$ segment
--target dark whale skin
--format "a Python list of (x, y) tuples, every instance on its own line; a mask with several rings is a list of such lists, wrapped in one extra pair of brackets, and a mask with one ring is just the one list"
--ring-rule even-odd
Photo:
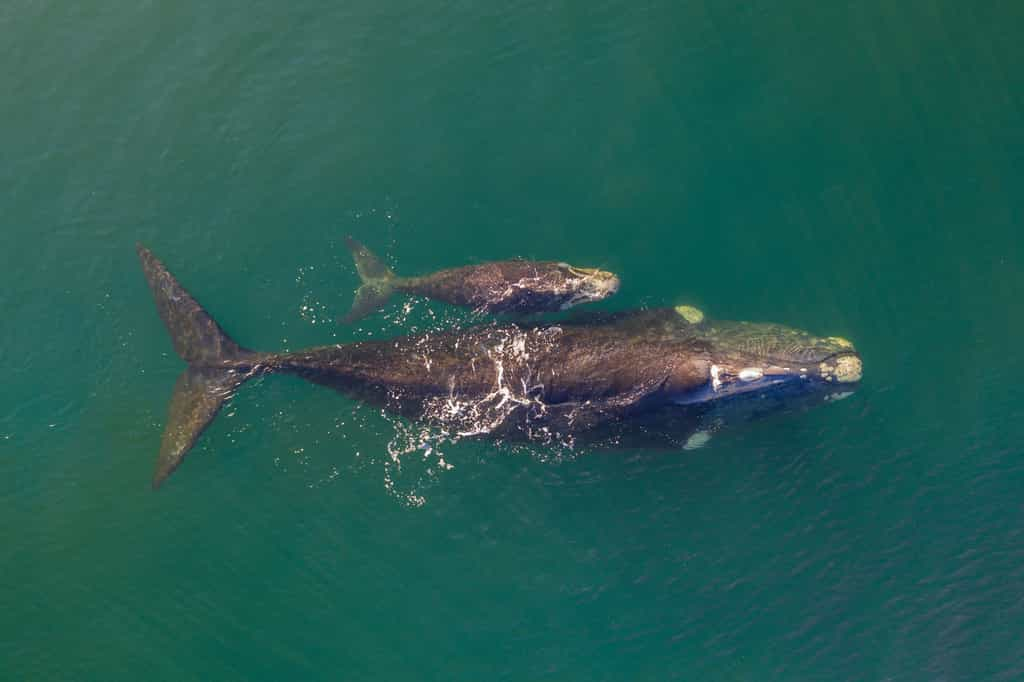
[(581, 304), (603, 300), (618, 291), (620, 282), (614, 274), (594, 268), (576, 267), (563, 262), (511, 259), (445, 269), (423, 276), (399, 277), (371, 251), (351, 237), (346, 237), (346, 243), (352, 254), (361, 282), (349, 313), (343, 320), (347, 323), (357, 321), (385, 305), (395, 292), (421, 296), (458, 306), (468, 307), (480, 313), (499, 314), (505, 313), (526, 314), (559, 311)]
[[(590, 302), (611, 294), (618, 288), (617, 280), (599, 295), (579, 296), (581, 273), (590, 276), (599, 271), (574, 267), (564, 263), (514, 259), (444, 269), (426, 276), (402, 278), (396, 285), (396, 289), (411, 294), (418, 295), (491, 314), (549, 312), (562, 310), (577, 304), (574, 299), (579, 298), (579, 302)], [(609, 273), (601, 273), (608, 281), (614, 276)]]

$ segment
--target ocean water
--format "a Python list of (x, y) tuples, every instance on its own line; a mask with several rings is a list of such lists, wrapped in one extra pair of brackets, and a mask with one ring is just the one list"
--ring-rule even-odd
[[(567, 2), (149, 2), (9, 0), (0, 6), (4, 66), (0, 70), (0, 368), (0, 680), (1012, 680), (1024, 678), (1024, 360), (1024, 236), (1024, 4), (1006, 1)], [(439, 304), (400, 301), (356, 328), (337, 325), (358, 280), (341, 238), (351, 232), (408, 274), (517, 255), (597, 265), (621, 274), (623, 290), (601, 308), (690, 303), (719, 318), (773, 321), (854, 340), (865, 361), (865, 384), (844, 402), (719, 433), (699, 451), (568, 452), (461, 441), (424, 454), (412, 425), (297, 379), (272, 375), (245, 386), (162, 490), (148, 487), (172, 385), (182, 368), (157, 317), (133, 250), (137, 240), (152, 248), (241, 344), (262, 349), (294, 348), (442, 328), (459, 317)]]

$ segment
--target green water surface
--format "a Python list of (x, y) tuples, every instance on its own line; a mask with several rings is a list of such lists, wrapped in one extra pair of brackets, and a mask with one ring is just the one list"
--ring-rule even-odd
[[(1004, 1), (513, 2), (5, 0), (0, 18), (0, 680), (1024, 680), (1024, 307), (1024, 3)], [(625, 285), (605, 309), (692, 302), (714, 317), (773, 321), (854, 340), (865, 361), (865, 382), (858, 394), (838, 404), (717, 434), (700, 451), (560, 453), (463, 441), (424, 455), (411, 425), (294, 378), (271, 376), (246, 385), (162, 490), (148, 488), (171, 387), (182, 368), (159, 321), (133, 253), (137, 239), (151, 247), (242, 345), (269, 351), (444, 328), (456, 315), (439, 305), (397, 303), (356, 329), (336, 325), (358, 281), (341, 237), (356, 234), (406, 274), (512, 256), (566, 260), (616, 271)]]

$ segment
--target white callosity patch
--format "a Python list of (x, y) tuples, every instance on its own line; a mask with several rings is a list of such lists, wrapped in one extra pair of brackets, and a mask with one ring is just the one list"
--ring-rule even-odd
[(753, 367), (749, 367), (741, 370), (739, 374), (740, 380), (747, 382), (758, 380), (764, 376), (764, 369)]
[(719, 377), (721, 369), (717, 364), (712, 364), (710, 370), (710, 374), (712, 385), (713, 390), (717, 391), (721, 387), (722, 383), (721, 379)]
[(848, 349), (852, 349), (854, 345), (850, 341), (842, 337), (826, 337), (825, 341), (832, 344), (837, 345), (843, 348)]
[(588, 273), (569, 266), (569, 270), (576, 276), (565, 280), (566, 285), (565, 289), (571, 294), (568, 300), (561, 305), (562, 311), (581, 303), (601, 300), (618, 291), (619, 285), (618, 279), (614, 277), (603, 278), (597, 273)]
[(857, 356), (850, 355), (837, 358), (833, 364), (829, 362), (824, 362), (819, 365), (819, 370), (822, 378), (830, 382), (851, 383), (859, 381), (862, 376), (862, 362)]
[(859, 358), (852, 356), (845, 356), (838, 359), (836, 369), (836, 379), (840, 382), (855, 382), (860, 380), (862, 376), (862, 363)]
[(704, 319), (704, 313), (700, 310), (692, 306), (686, 305), (679, 305), (674, 308), (675, 312), (690, 324), (700, 324)]

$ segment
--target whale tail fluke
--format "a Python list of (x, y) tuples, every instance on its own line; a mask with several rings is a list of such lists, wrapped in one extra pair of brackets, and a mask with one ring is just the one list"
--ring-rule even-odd
[(236, 344), (151, 252), (140, 244), (137, 248), (143, 270), (153, 295), (158, 312), (170, 335), (174, 349), (190, 366), (179, 376), (173, 391), (152, 484), (155, 490), (178, 467), (204, 430), (213, 420), (223, 405), (240, 385), (260, 371), (259, 355)]
[(352, 254), (362, 285), (355, 291), (355, 297), (349, 313), (342, 319), (346, 323), (351, 323), (363, 318), (384, 306), (395, 291), (397, 278), (394, 272), (389, 268), (372, 252), (351, 236), (347, 236), (345, 242)]

